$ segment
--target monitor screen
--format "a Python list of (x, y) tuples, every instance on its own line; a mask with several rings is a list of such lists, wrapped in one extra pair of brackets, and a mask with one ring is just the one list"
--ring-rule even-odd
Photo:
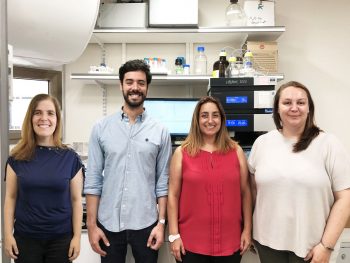
[(196, 105), (199, 99), (187, 99), (183, 98), (179, 99), (169, 98), (147, 98), (144, 103), (144, 106), (149, 115), (160, 122), (167, 127), (171, 135), (188, 135), (190, 127), (193, 113)]

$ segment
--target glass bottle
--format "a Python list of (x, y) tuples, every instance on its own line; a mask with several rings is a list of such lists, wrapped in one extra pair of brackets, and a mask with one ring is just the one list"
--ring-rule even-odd
[(219, 60), (214, 63), (213, 68), (213, 77), (225, 77), (226, 69), (228, 67), (229, 63), (226, 59), (226, 51), (222, 49), (219, 55)]
[(229, 65), (226, 71), (226, 77), (231, 78), (235, 78), (239, 77), (239, 71), (236, 65), (236, 57), (230, 57), (229, 60)]
[(240, 5), (239, 6), (238, 0), (230, 0), (230, 5), (227, 7), (226, 12), (226, 25), (230, 27), (233, 27), (246, 26), (247, 22), (247, 17), (244, 11)]

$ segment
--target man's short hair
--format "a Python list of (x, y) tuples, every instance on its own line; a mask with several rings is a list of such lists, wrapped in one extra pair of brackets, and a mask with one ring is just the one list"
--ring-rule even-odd
[(124, 76), (127, 72), (134, 71), (140, 71), (144, 72), (146, 76), (147, 84), (148, 85), (150, 84), (152, 79), (152, 75), (150, 71), (150, 68), (148, 64), (146, 64), (144, 60), (136, 59), (134, 60), (132, 60), (128, 61), (119, 68), (119, 78), (121, 82), (123, 82)]

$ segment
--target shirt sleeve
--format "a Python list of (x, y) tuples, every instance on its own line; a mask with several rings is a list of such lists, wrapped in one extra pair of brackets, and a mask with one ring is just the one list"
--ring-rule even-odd
[(68, 149), (71, 150), (73, 153), (73, 157), (74, 159), (72, 168), (71, 179), (75, 177), (75, 176), (81, 168), (82, 170), (84, 178), (85, 176), (85, 167), (81, 160), (80, 156), (72, 149)]
[(85, 180), (84, 185), (84, 194), (101, 195), (102, 191), (103, 181), (104, 159), (104, 154), (100, 144), (99, 138), (100, 132), (100, 126), (98, 122), (93, 128), (90, 138), (89, 142), (88, 157), (88, 162)]
[(349, 154), (339, 140), (333, 135), (328, 135), (326, 157), (326, 169), (332, 183), (332, 191), (339, 191), (344, 190), (350, 188), (350, 158)]
[(247, 162), (248, 162), (248, 166), (249, 172), (252, 176), (253, 175), (255, 174), (256, 166), (256, 159), (257, 151), (259, 143), (259, 139), (260, 138), (256, 139), (249, 154)]
[(8, 165), (12, 167), (11, 168), (15, 171), (13, 172), (17, 173), (16, 170), (17, 168), (15, 162), (16, 162), (13, 157), (10, 156), (7, 161), (5, 167), (4, 181), (6, 181), (7, 169)]
[(158, 152), (156, 170), (156, 194), (157, 198), (162, 196), (166, 196), (168, 193), (169, 168), (170, 164), (171, 157), (172, 151), (172, 147), (171, 142), (170, 135), (167, 129), (163, 127), (162, 138), (162, 142), (160, 147), (160, 151)]

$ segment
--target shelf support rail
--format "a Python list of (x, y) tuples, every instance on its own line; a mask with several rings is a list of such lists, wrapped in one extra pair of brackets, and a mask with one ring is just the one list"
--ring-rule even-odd
[(103, 117), (107, 116), (107, 89), (106, 85), (101, 82), (97, 80), (96, 79), (96, 83), (102, 90), (102, 115)]
[(101, 65), (106, 66), (106, 50), (104, 44), (97, 36), (93, 34), (92, 36), (95, 40), (101, 49)]

